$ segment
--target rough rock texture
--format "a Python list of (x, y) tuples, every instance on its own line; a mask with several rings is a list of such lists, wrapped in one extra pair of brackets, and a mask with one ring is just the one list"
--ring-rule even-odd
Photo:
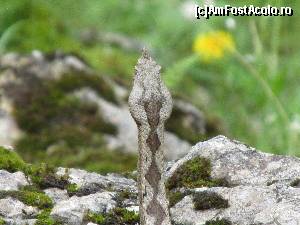
[(29, 206), (26, 205), (18, 200), (8, 197), (9, 198), (0, 199), (0, 216), (4, 217), (5, 221), (9, 224), (26, 224), (26, 222), (31, 223), (32, 225), (35, 220), (34, 218), (38, 215), (38, 211), (35, 207)]
[(69, 181), (74, 184), (76, 184), (79, 188), (83, 189), (89, 187), (93, 185), (98, 186), (100, 191), (101, 190), (110, 189), (116, 191), (122, 191), (127, 190), (132, 192), (136, 192), (137, 191), (136, 187), (136, 183), (134, 180), (125, 178), (119, 175), (115, 174), (109, 174), (105, 176), (95, 173), (86, 172), (86, 171), (78, 169), (70, 169), (67, 171), (63, 168), (59, 168), (58, 173), (59, 175), (63, 176), (67, 172), (69, 176)]
[(168, 172), (167, 175), (169, 176), (179, 167), (185, 162), (195, 157), (200, 156), (211, 160), (212, 164), (212, 176), (215, 178), (226, 178), (227, 181), (233, 185), (266, 185), (270, 183), (288, 183), (300, 176), (300, 163), (299, 158), (293, 157), (276, 155), (259, 152), (255, 149), (235, 140), (230, 140), (223, 136), (219, 136), (204, 142), (200, 142), (194, 146), (190, 152), (184, 157), (176, 162)]
[(67, 200), (69, 197), (67, 191), (68, 190), (62, 190), (58, 188), (49, 188), (45, 190), (44, 189), (45, 194), (50, 197), (52, 201), (56, 204), (64, 200)]
[[(201, 156), (211, 160), (213, 178), (225, 177), (229, 182), (229, 187), (205, 187), (189, 189), (190, 193), (181, 200), (170, 209), (172, 219), (176, 224), (191, 225), (203, 225), (207, 220), (226, 219), (237, 225), (251, 225), (255, 224), (272, 225), (300, 225), (300, 210), (299, 206), (300, 200), (300, 159), (292, 157), (262, 153), (239, 142), (230, 140), (223, 136), (219, 136), (210, 140), (195, 145), (188, 155), (176, 162), (168, 163), (167, 173), (169, 177), (185, 162), (196, 157)], [(69, 173), (71, 183), (78, 185), (78, 193), (71, 197), (63, 190), (49, 188), (43, 191), (54, 200), (54, 207), (51, 213), (53, 217), (67, 224), (76, 225), (81, 225), (85, 213), (89, 210), (97, 212), (107, 211), (116, 206), (125, 208), (131, 211), (138, 212), (136, 181), (112, 174), (105, 176), (76, 169), (66, 170), (60, 167), (58, 174)], [(34, 224), (39, 210), (34, 207), (26, 205), (18, 200), (8, 197), (0, 199), (0, 216), (7, 224), (16, 225)], [(219, 194), (223, 199), (228, 200), (229, 208), (195, 210), (193, 203), (193, 193), (203, 191)], [(8, 175), (13, 177), (9, 182), (14, 183), (14, 175), (7, 172), (0, 172), (0, 182)], [(118, 195), (122, 195), (124, 199), (118, 199)]]
[[(199, 143), (192, 148), (191, 152), (171, 166), (166, 174), (170, 176), (185, 162), (199, 156), (212, 160), (212, 178), (226, 178), (229, 184), (233, 186), (229, 188), (225, 187), (205, 188), (210, 191), (220, 194), (225, 199), (229, 200), (229, 208), (223, 209), (214, 209), (202, 211), (195, 211), (192, 204), (191, 195), (187, 196), (180, 202), (173, 207), (171, 211), (174, 221), (185, 224), (201, 225), (208, 220), (219, 218), (225, 218), (229, 220), (234, 224), (267, 224), (296, 225), (300, 223), (300, 211), (299, 207), (300, 199), (300, 188), (292, 186), (291, 183), (300, 177), (300, 159), (292, 157), (275, 155), (259, 152), (254, 149), (239, 142), (230, 140), (223, 136), (218, 136), (208, 141)], [(194, 192), (201, 191), (201, 189), (195, 189)]]
[[(221, 187), (209, 188), (209, 191), (219, 194), (225, 199), (228, 199), (230, 207), (225, 209), (216, 209), (201, 211), (195, 211), (191, 195), (187, 196), (180, 202), (173, 207), (171, 211), (174, 221), (185, 224), (204, 224), (207, 220), (211, 220), (217, 218), (225, 218), (229, 220), (234, 224), (267, 224), (271, 225), (276, 224), (297, 225), (300, 221), (300, 210), (298, 206), (300, 199), (300, 193), (299, 189), (293, 188), (286, 185), (274, 185), (270, 186), (239, 186), (231, 188)], [(199, 191), (207, 190), (207, 188), (195, 189), (196, 192)]]
[(7, 191), (18, 190), (20, 187), (25, 186), (29, 184), (25, 176), (22, 172), (19, 172), (11, 173), (4, 170), (0, 170), (0, 178), (1, 176), (0, 183), (0, 191)]
[(104, 213), (109, 211), (115, 207), (117, 203), (113, 199), (115, 195), (111, 192), (103, 192), (101, 193), (91, 194), (91, 195), (80, 197), (74, 196), (67, 200), (61, 201), (52, 209), (51, 216), (58, 221), (67, 224), (74, 225), (81, 224), (86, 213), (89, 211), (97, 213)]
[[(38, 51), (34, 51), (31, 55), (21, 55), (14, 53), (7, 54), (0, 57), (0, 145), (14, 145), (15, 140), (22, 134), (13, 116), (13, 103), (12, 98), (17, 98), (30, 90), (32, 84), (30, 80), (32, 76), (43, 80), (48, 79), (59, 79), (65, 74), (71, 73), (86, 74), (90, 75), (96, 73), (89, 66), (76, 56), (64, 54), (59, 52), (51, 55), (45, 55)], [(128, 90), (120, 86), (105, 76), (103, 77), (113, 88), (117, 98), (118, 105), (106, 99), (104, 95), (100, 95), (90, 89), (86, 88), (74, 92), (80, 92), (84, 100), (88, 100), (96, 103), (106, 120), (117, 127), (117, 135), (106, 135), (107, 143), (110, 148), (118, 148), (128, 152), (137, 152), (137, 129), (135, 124), (129, 113), (127, 103)], [(185, 102), (184, 105), (181, 101), (175, 102), (184, 118), (182, 126), (187, 127), (187, 131), (193, 132), (196, 136), (200, 136), (206, 132), (206, 120), (202, 113), (190, 104)], [(167, 132), (165, 136), (166, 157), (171, 160), (181, 157), (187, 153), (191, 146), (187, 140), (183, 137), (179, 137), (173, 133)], [(15, 89), (5, 88), (9, 83), (18, 86)]]

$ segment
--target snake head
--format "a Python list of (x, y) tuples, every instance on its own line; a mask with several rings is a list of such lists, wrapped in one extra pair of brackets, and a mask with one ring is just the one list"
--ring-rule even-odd
[[(133, 87), (129, 97), (129, 106), (131, 114), (138, 126), (143, 125), (147, 125), (150, 123), (162, 123), (170, 116), (172, 108), (172, 100), (171, 96), (169, 92), (164, 84), (161, 79), (160, 72), (161, 67), (151, 58), (147, 50), (143, 49), (142, 55), (139, 59), (135, 68), (135, 74)], [(149, 114), (151, 118), (158, 118), (158, 121), (152, 121), (149, 118)]]

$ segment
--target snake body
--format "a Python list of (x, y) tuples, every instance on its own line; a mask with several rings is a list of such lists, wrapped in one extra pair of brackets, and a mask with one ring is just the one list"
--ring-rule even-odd
[(150, 56), (144, 49), (142, 57), (139, 59), (135, 69), (135, 75), (133, 88), (129, 98), (129, 105), (131, 114), (138, 127), (139, 153), (138, 171), (139, 175), (138, 179), (140, 215), (140, 225), (171, 225), (168, 205), (168, 201), (166, 195), (164, 175), (163, 171), (164, 165), (164, 159), (162, 146), (164, 137), (163, 135), (164, 127), (164, 123), (170, 115), (172, 108), (172, 100), (169, 92), (163, 83), (160, 77), (160, 67)]

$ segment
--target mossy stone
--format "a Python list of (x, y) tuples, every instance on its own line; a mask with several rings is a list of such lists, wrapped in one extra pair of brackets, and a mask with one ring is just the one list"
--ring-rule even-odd
[(36, 219), (37, 219), (34, 225), (60, 225), (62, 224), (56, 221), (52, 218), (50, 217), (51, 209), (44, 209), (46, 210), (42, 210), (39, 215), (38, 215)]
[(46, 195), (45, 194), (40, 192), (36, 192), (25, 190), (22, 190), (18, 191), (0, 191), (0, 198), (4, 198), (9, 197), (15, 198), (27, 205), (34, 206), (40, 209), (51, 208), (53, 207), (53, 203), (51, 199)]
[(212, 179), (211, 176), (211, 164), (209, 160), (205, 158), (201, 157), (196, 157), (186, 162), (175, 171), (173, 175), (167, 180), (166, 186), (168, 190), (173, 190), (171, 189), (183, 187), (190, 188), (204, 187), (204, 186), (208, 187), (217, 186), (228, 186), (228, 182), (224, 179)]
[(193, 194), (193, 198), (194, 208), (195, 210), (199, 210), (218, 209), (230, 207), (228, 201), (218, 194), (214, 192), (208, 191), (203, 191), (201, 192), (197, 192)]
[(139, 221), (139, 215), (134, 212), (128, 210), (123, 208), (116, 207), (114, 209), (107, 213), (99, 214), (95, 213), (91, 213), (91, 212), (86, 215), (85, 220), (91, 222), (96, 223), (100, 225), (136, 225)]

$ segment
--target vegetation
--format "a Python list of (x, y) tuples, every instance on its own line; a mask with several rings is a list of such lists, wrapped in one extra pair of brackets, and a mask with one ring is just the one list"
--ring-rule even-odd
[(10, 172), (23, 171), (27, 170), (28, 166), (27, 165), (21, 158), (18, 154), (13, 151), (8, 150), (3, 147), (0, 147), (0, 168), (6, 170)]
[(19, 190), (21, 191), (0, 191), (0, 198), (4, 198), (9, 197), (15, 198), (24, 203), (28, 205), (38, 207), (39, 209), (52, 208), (53, 206), (52, 200), (46, 195), (45, 194), (41, 192), (24, 190)]
[(296, 180), (292, 181), (290, 185), (293, 187), (298, 187), (300, 184), (300, 178), (297, 178), (299, 179), (294, 179)]
[(50, 217), (51, 210), (49, 209), (45, 209), (40, 212), (40, 213), (37, 217), (37, 222), (36, 220), (35, 225), (63, 225), (60, 222), (56, 221)]
[(223, 179), (212, 179), (211, 176), (211, 164), (209, 160), (201, 157), (197, 157), (186, 162), (175, 171), (173, 175), (167, 181), (166, 186), (168, 190), (181, 187), (192, 188), (201, 187), (224, 186), (228, 186), (227, 180)]
[(136, 156), (119, 151), (110, 151), (106, 149), (102, 134), (116, 134), (116, 128), (111, 124), (105, 121), (94, 103), (85, 102), (72, 95), (72, 92), (82, 87), (89, 87), (98, 92), (109, 100), (116, 101), (112, 90), (110, 86), (104, 79), (97, 75), (93, 74), (79, 74), (75, 73), (63, 75), (59, 80), (43, 80), (24, 72), (24, 76), (20, 79), (30, 80), (30, 84), (26, 84), (21, 87), (18, 84), (7, 87), (13, 92), (12, 97), (14, 101), (15, 109), (14, 113), (19, 126), (25, 133), (16, 143), (16, 149), (27, 161), (34, 162), (46, 162), (51, 165), (70, 167), (80, 167), (90, 170), (103, 173), (112, 172), (124, 172), (133, 170), (136, 166)]
[[(138, 47), (129, 47), (120, 40), (126, 40), (137, 45), (151, 46), (151, 53), (162, 66), (163, 78), (174, 96), (179, 96), (197, 106), (209, 119), (208, 133), (205, 135), (186, 129), (179, 112), (175, 109), (166, 128), (192, 143), (205, 139), (210, 135), (221, 134), (243, 141), (256, 148), (275, 153), (299, 155), (300, 137), (299, 77), (296, 71), (300, 70), (299, 57), (299, 14), (292, 17), (214, 17), (209, 20), (192, 21), (191, 15), (187, 15), (189, 1), (174, 0), (162, 1), (157, 0), (137, 2), (119, 0), (113, 1), (82, 1), (75, 4), (70, 0), (61, 1), (25, 0), (20, 1), (2, 0), (0, 12), (0, 54), (9, 52), (28, 53), (37, 49), (48, 54), (49, 59), (54, 51), (71, 52), (83, 59), (86, 63), (105, 76), (109, 76), (123, 86), (130, 87), (134, 66), (139, 55)], [(118, 103), (115, 95), (102, 76), (75, 76), (67, 73), (61, 80), (53, 82), (38, 83), (39, 89), (32, 83), (28, 99), (20, 91), (16, 91), (21, 101), (17, 106), (15, 114), (19, 126), (26, 134), (16, 144), (18, 152), (28, 161), (36, 163), (46, 161), (53, 165), (81, 167), (98, 172), (124, 172), (135, 168), (136, 156), (123, 154), (119, 159), (119, 152), (111, 152), (104, 146), (102, 134), (115, 132), (115, 128), (106, 122), (92, 104), (79, 103), (78, 99), (68, 96), (74, 89), (88, 86), (111, 102)], [(278, 6), (289, 5), (295, 10), (300, 7), (300, 3), (296, 1), (286, 3), (282, 0), (269, 0), (268, 4)], [(232, 1), (232, 5), (242, 5), (247, 4), (263, 6), (263, 2), (258, 0)], [(218, 7), (228, 4), (223, 0), (215, 2)]]
[(76, 194), (79, 189), (79, 188), (77, 184), (69, 184), (67, 187), (67, 192), (69, 196), (72, 196)]
[(221, 196), (214, 192), (208, 191), (200, 191), (202, 192), (197, 192), (193, 194), (193, 198), (194, 206), (195, 210), (199, 210), (218, 209), (225, 208), (229, 207), (228, 200), (226, 200)]
[(186, 195), (191, 194), (189, 193), (183, 193), (179, 191), (168, 191), (167, 193), (169, 201), (169, 207), (173, 207), (174, 206), (183, 199)]
[(206, 221), (205, 225), (232, 225), (231, 221), (230, 221), (226, 219), (222, 219), (216, 218), (218, 219)]
[(134, 225), (138, 223), (139, 221), (139, 215), (134, 212), (126, 210), (127, 209), (121, 208), (115, 208), (108, 213), (101, 214), (93, 213), (88, 213), (86, 216), (86, 220), (101, 225), (119, 224), (126, 225)]

